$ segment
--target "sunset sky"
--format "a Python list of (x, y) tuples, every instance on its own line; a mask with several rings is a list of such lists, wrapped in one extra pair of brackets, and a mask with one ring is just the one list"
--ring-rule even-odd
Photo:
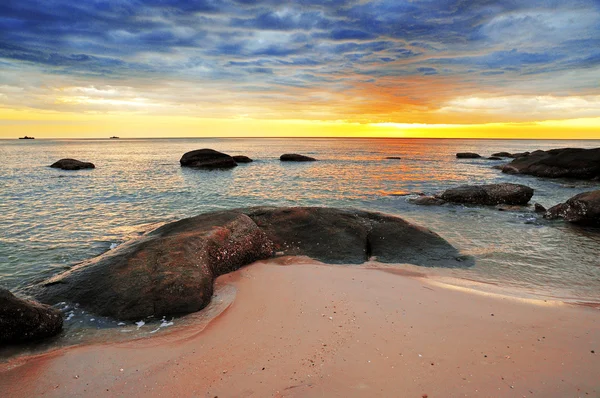
[(0, 4), (0, 139), (32, 134), (37, 137), (83, 137), (284, 136), (350, 136), (542, 138), (600, 138), (600, 3), (596, 0), (517, 0), (497, 1), (475, 0), (387, 0), (383, 1), (305, 0), (292, 2), (252, 0), (198, 1), (170, 0), (135, 1), (131, 0), (3, 0)]

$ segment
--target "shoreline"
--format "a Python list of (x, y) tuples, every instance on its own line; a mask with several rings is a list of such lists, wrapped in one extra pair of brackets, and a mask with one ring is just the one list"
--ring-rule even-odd
[(513, 298), (478, 294), (446, 286), (410, 270), (390, 271), (374, 267), (344, 267), (327, 265), (301, 258), (281, 258), (256, 263), (220, 277), (217, 283), (234, 286), (237, 291), (234, 301), (199, 331), (191, 324), (148, 338), (70, 346), (27, 357), (21, 356), (0, 364), (0, 389), (15, 397), (45, 394), (51, 396), (79, 395), (190, 396), (358, 396), (393, 395), (401, 390), (405, 396), (499, 396), (568, 396), (600, 393), (597, 371), (600, 367), (600, 315), (596, 309), (540, 301), (536, 304)]

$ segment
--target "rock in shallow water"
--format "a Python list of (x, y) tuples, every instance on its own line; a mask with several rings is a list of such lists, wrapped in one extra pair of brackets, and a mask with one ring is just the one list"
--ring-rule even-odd
[(232, 157), (236, 163), (249, 163), (253, 162), (253, 159), (252, 159), (247, 156), (241, 155), (237, 155)]
[(236, 167), (237, 165), (236, 161), (229, 155), (210, 149), (200, 149), (185, 153), (180, 160), (181, 167), (203, 168), (210, 169), (223, 169)]
[(303, 162), (307, 162), (316, 161), (316, 159), (308, 156), (297, 154), (284, 154), (280, 156), (280, 161), (284, 161)]
[(428, 230), (411, 224), (397, 217), (355, 210), (344, 210), (328, 208), (284, 208), (262, 207), (209, 213), (165, 225), (137, 240), (132, 241), (46, 281), (36, 289), (36, 296), (44, 302), (55, 303), (61, 301), (78, 302), (84, 308), (97, 314), (122, 319), (140, 319), (150, 315), (158, 316), (188, 313), (200, 310), (208, 304), (212, 296), (214, 279), (219, 275), (233, 271), (254, 261), (271, 257), (276, 252), (286, 255), (305, 255), (327, 263), (363, 263), (374, 255), (379, 261), (399, 263), (407, 262), (427, 266), (464, 267), (473, 263), (458, 262), (459, 252), (438, 235)]
[(589, 225), (600, 226), (600, 190), (596, 190), (579, 194), (571, 198), (565, 202), (552, 207), (544, 214), (544, 218), (549, 219), (554, 219), (561, 218), (568, 222)]
[(62, 330), (63, 320), (62, 314), (57, 310), (46, 305), (18, 298), (7, 290), (0, 288), (0, 343), (17, 343), (37, 340), (56, 335)]
[(477, 185), (467, 185), (449, 189), (440, 195), (440, 198), (446, 201), (454, 203), (492, 205), (504, 204), (513, 205), (523, 205), (527, 204), (533, 195), (534, 191), (533, 189), (524, 185), (505, 183), (499, 184)]
[(480, 155), (476, 153), (465, 152), (463, 153), (458, 153), (456, 154), (456, 158), (463, 159), (470, 159), (481, 158), (481, 155)]
[(63, 170), (70, 170), (91, 169), (95, 169), (95, 164), (88, 162), (84, 162), (74, 159), (69, 158), (65, 158), (58, 161), (54, 163), (49, 167), (54, 168), (59, 168)]
[(547, 151), (535, 151), (525, 156), (522, 156), (503, 166), (502, 171), (509, 174), (526, 174), (540, 177), (557, 178), (600, 179), (600, 148), (591, 149), (571, 148), (566, 148), (562, 149), (555, 149)]

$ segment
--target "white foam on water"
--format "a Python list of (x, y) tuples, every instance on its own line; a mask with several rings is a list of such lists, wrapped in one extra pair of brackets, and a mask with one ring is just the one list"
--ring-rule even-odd
[(137, 328), (138, 329), (139, 329), (146, 324), (145, 323), (143, 320), (138, 321), (140, 322), (136, 322)]

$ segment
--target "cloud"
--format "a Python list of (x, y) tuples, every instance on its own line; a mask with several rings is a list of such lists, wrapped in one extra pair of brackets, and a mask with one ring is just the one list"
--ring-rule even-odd
[[(461, 109), (453, 98), (482, 98), (502, 92), (507, 96), (584, 96), (597, 89), (600, 60), (600, 8), (595, 0), (518, 0), (497, 1), (485, 0), (303, 0), (288, 2), (269, 0), (95, 0), (76, 2), (69, 0), (7, 0), (0, 3), (0, 64), (4, 72), (21, 85), (24, 94), (19, 99), (9, 92), (3, 92), (0, 104), (56, 108), (56, 92), (49, 88), (75, 80), (78, 87), (127, 86), (153, 102), (178, 111), (212, 100), (194, 89), (185, 89), (186, 94), (172, 97), (166, 93), (173, 87), (202, 87), (220, 98), (239, 97), (259, 115), (274, 116), (285, 101), (298, 101), (299, 96), (319, 92), (313, 101), (311, 114), (350, 117), (350, 113), (396, 118), (443, 109)], [(78, 101), (76, 109), (109, 109), (111, 102)], [(43, 83), (41, 89), (22, 81), (23, 77)], [(516, 107), (510, 111), (526, 113), (525, 108)], [(164, 98), (150, 94), (153, 89)]]

